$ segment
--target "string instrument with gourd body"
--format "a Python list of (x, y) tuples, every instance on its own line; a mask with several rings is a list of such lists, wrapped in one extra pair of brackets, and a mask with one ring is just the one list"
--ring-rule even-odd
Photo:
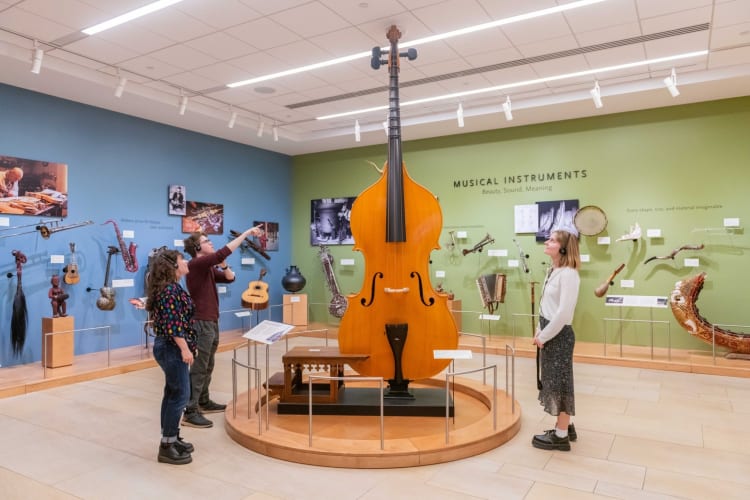
[[(339, 348), (342, 353), (369, 354), (368, 360), (351, 363), (352, 368), (362, 375), (403, 378), (406, 386), (410, 380), (429, 378), (441, 372), (450, 360), (434, 359), (434, 349), (455, 349), (458, 344), (457, 328), (447, 305), (447, 294), (434, 291), (429, 280), (429, 253), (440, 248), (438, 241), (442, 225), (442, 213), (436, 197), (409, 177), (402, 160), (398, 85), (399, 57), (417, 58), (415, 48), (399, 55), (397, 43), (402, 33), (393, 25), (387, 34), (390, 45), (388, 64), (390, 77), (389, 94), (389, 133), (388, 160), (378, 181), (360, 194), (352, 206), (351, 227), (355, 242), (354, 250), (361, 251), (365, 259), (364, 283), (360, 292), (347, 296), (348, 306), (339, 328)], [(376, 69), (386, 61), (380, 61), (381, 51), (377, 46), (373, 51), (372, 67)], [(394, 379), (388, 381), (393, 389)]]

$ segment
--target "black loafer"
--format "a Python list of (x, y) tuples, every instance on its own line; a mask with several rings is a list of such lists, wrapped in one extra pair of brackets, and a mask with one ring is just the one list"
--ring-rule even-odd
[(532, 440), (532, 445), (536, 448), (547, 450), (571, 451), (570, 442), (568, 437), (561, 438), (556, 435), (554, 431), (548, 431), (543, 434), (535, 435)]
[[(575, 442), (577, 439), (577, 433), (574, 424), (570, 423), (568, 427), (568, 437), (570, 442)], [(552, 432), (554, 432), (554, 429), (549, 429), (551, 430), (546, 430), (545, 433)]]

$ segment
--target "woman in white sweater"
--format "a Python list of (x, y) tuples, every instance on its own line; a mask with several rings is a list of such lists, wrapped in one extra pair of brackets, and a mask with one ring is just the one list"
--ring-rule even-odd
[(544, 253), (550, 257), (552, 263), (543, 286), (540, 303), (540, 321), (534, 337), (534, 344), (541, 349), (541, 379), (542, 387), (539, 393), (539, 401), (547, 413), (557, 417), (555, 428), (532, 438), (532, 445), (537, 448), (570, 451), (570, 442), (577, 439), (574, 427), (569, 418), (575, 414), (575, 406), (573, 372), (573, 351), (576, 337), (571, 326), (578, 297), (580, 281), (578, 270), (580, 266), (580, 254), (576, 234), (563, 230), (555, 230), (545, 244)]

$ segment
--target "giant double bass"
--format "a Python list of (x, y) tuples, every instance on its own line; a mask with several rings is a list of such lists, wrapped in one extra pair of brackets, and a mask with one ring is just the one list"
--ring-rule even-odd
[[(360, 374), (366, 376), (381, 376), (389, 380), (389, 397), (410, 397), (408, 381), (432, 377), (444, 369), (450, 360), (434, 359), (433, 350), (438, 349), (456, 349), (458, 342), (457, 328), (447, 305), (447, 295), (437, 293), (430, 284), (428, 264), (430, 251), (440, 248), (438, 242), (442, 224), (441, 210), (435, 196), (410, 178), (402, 161), (398, 78), (400, 57), (416, 58), (415, 48), (399, 55), (398, 48), (399, 30), (393, 25), (387, 35), (390, 45), (387, 62), (390, 76), (389, 95), (389, 121), (388, 159), (380, 179), (358, 196), (352, 208), (351, 227), (355, 242), (354, 250), (362, 251), (365, 259), (364, 283), (359, 293), (347, 296), (348, 306), (339, 328), (339, 349), (344, 354), (369, 354), (369, 359), (351, 365)], [(382, 63), (380, 47), (373, 48), (372, 68), (377, 70)]]

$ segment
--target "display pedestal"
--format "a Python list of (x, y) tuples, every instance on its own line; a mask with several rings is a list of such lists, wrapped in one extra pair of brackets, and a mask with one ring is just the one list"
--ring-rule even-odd
[[(42, 317), (42, 364), (46, 363), (46, 368), (54, 368), (72, 365), (74, 354), (74, 316), (56, 317)], [(53, 335), (46, 335), (51, 333), (56, 333)]]
[(447, 305), (453, 316), (456, 324), (457, 330), (460, 332), (462, 329), (462, 300), (458, 299), (452, 300), (447, 300)]
[(285, 294), (283, 297), (283, 323), (296, 326), (303, 326), (308, 324), (308, 298), (306, 294)]

